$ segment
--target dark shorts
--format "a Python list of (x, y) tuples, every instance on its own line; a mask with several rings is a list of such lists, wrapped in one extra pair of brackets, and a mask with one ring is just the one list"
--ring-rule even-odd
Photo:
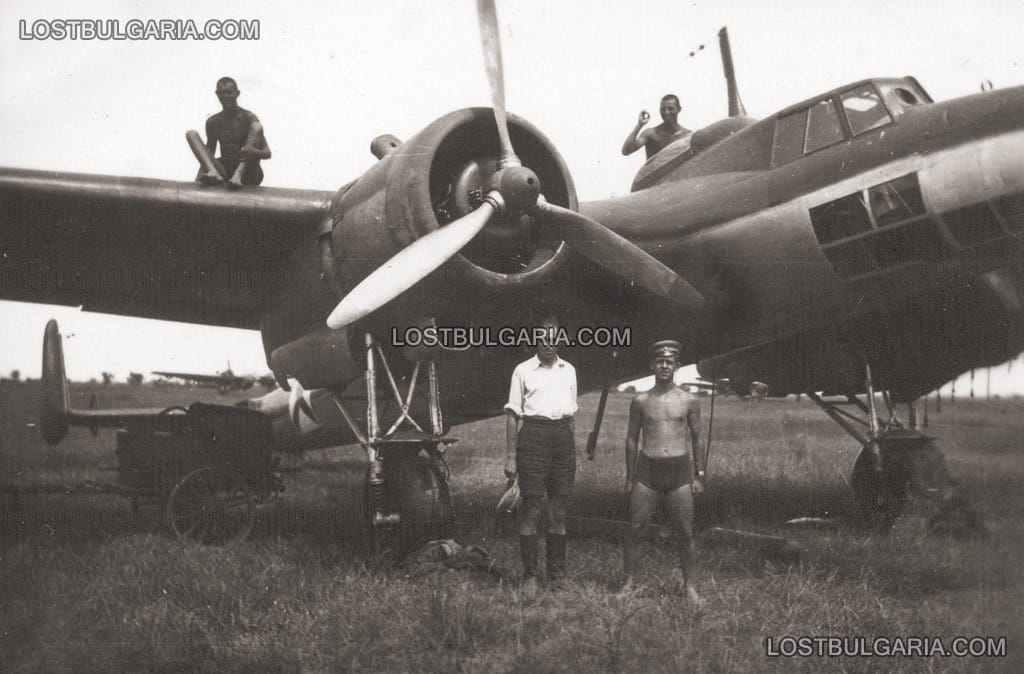
[(693, 468), (692, 459), (689, 454), (671, 457), (651, 458), (642, 453), (638, 456), (635, 479), (642, 484), (653, 490), (661, 492), (670, 492), (693, 482)]
[(516, 458), (516, 466), (519, 478), (520, 493), (524, 496), (571, 496), (575, 479), (576, 463), (574, 437), (568, 421), (548, 422), (525, 418), (519, 431)]
[[(264, 178), (264, 174), (260, 165), (260, 160), (253, 160), (248, 163), (247, 168), (241, 178), (243, 185), (257, 186), (261, 184)], [(240, 162), (226, 162), (222, 157), (218, 157), (214, 161), (216, 167), (224, 180), (228, 180), (232, 177)]]

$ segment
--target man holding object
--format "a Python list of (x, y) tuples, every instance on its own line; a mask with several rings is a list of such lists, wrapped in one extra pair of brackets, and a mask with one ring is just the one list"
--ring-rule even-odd
[(650, 115), (646, 110), (642, 110), (639, 114), (637, 123), (631, 131), (624, 142), (621, 151), (624, 156), (630, 155), (641, 147), (645, 148), (647, 160), (651, 158), (665, 147), (676, 140), (692, 133), (678, 123), (678, 116), (681, 110), (680, 102), (677, 96), (673, 94), (667, 94), (661, 99), (659, 110), (662, 119), (662, 123), (652, 128), (641, 131), (642, 127), (646, 125), (650, 119)]
[(507, 456), (504, 472), (510, 480), (518, 474), (521, 498), (518, 514), (518, 527), (523, 568), (524, 590), (531, 595), (536, 590), (539, 547), (538, 524), (545, 494), (547, 498), (546, 570), (549, 583), (557, 586), (566, 573), (566, 505), (572, 494), (576, 467), (573, 416), (577, 410), (577, 384), (575, 368), (557, 356), (559, 327), (553, 316), (541, 322), (545, 337), (537, 346), (537, 355), (517, 365), (513, 373), (507, 406)]

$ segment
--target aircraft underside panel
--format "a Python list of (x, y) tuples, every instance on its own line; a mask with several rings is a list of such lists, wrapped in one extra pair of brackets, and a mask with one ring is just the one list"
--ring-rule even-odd
[(897, 401), (913, 400), (969, 370), (999, 364), (1024, 351), (1024, 270), (1014, 266), (972, 278), (959, 287), (937, 291), (883, 311), (865, 313), (842, 325), (805, 332), (699, 362), (701, 376), (745, 382), (759, 381), (767, 383), (773, 396), (806, 392), (855, 393), (864, 391), (864, 361), (871, 363), (877, 389), (889, 389)]

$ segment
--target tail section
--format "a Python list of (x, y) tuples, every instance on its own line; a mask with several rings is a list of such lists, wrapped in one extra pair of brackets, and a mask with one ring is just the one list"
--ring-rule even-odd
[(61, 335), (56, 320), (51, 319), (46, 325), (43, 343), (42, 378), (43, 400), (40, 421), (41, 434), (48, 444), (56, 444), (64, 438), (69, 429), (70, 411), (69, 392), (66, 377)]

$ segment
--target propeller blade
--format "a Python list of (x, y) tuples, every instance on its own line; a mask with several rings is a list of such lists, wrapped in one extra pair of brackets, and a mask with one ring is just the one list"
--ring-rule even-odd
[(530, 210), (534, 215), (544, 218), (561, 239), (565, 241), (577, 252), (609, 271), (634, 283), (658, 296), (673, 302), (687, 310), (695, 312), (701, 309), (705, 302), (703, 295), (684, 279), (661, 262), (628, 240), (594, 220), (580, 213), (549, 203), (541, 196)]
[(439, 267), (458, 252), (483, 229), (494, 214), (503, 208), (504, 201), (498, 191), (491, 191), (481, 206), (467, 215), (418, 239), (400, 251), (365, 278), (343, 298), (327, 319), (327, 325), (333, 329), (339, 329), (360, 319), (387, 303), (414, 285)]
[(499, 164), (500, 168), (521, 164), (512, 147), (507, 124), (503, 64), (496, 8), (494, 0), (477, 0), (477, 10), (486, 70), (491, 91), (492, 101), (502, 154)]

